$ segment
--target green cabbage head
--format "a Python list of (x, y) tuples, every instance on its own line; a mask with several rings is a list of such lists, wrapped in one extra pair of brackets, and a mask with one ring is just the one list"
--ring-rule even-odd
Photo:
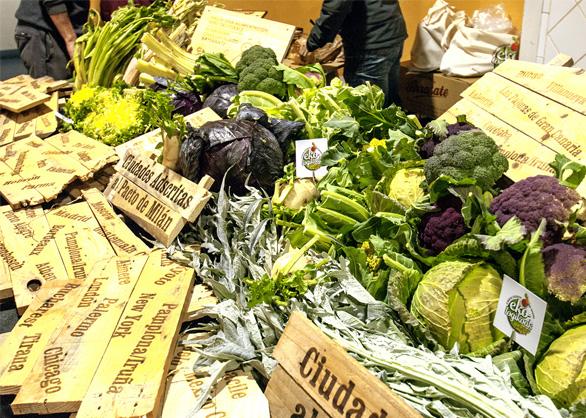
[(459, 344), (460, 353), (470, 353), (484, 348), (503, 337), (502, 333), (492, 326), (502, 284), (502, 280), (498, 272), (492, 267), (485, 263), (472, 263), (460, 261), (448, 261), (436, 265), (425, 274), (415, 291), (411, 307), (411, 311), (416, 318), (431, 331), (435, 337), (444, 347), (451, 349), (455, 343)]
[(560, 406), (568, 407), (577, 402), (586, 400), (586, 325), (582, 325), (567, 331), (552, 343), (535, 370), (535, 378), (538, 389), (556, 401)]
[(388, 193), (389, 197), (393, 198), (406, 208), (408, 208), (424, 196), (425, 192), (420, 186), (425, 177), (423, 168), (409, 168), (398, 170), (389, 184)]

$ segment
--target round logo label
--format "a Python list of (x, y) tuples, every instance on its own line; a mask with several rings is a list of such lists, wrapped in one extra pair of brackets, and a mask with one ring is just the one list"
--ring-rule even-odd
[(534, 324), (535, 315), (531, 306), (527, 294), (523, 297), (516, 295), (509, 298), (506, 303), (505, 314), (511, 327), (519, 334), (526, 335), (532, 331)]
[(307, 170), (314, 171), (318, 170), (321, 166), (321, 159), (322, 153), (313, 143), (312, 146), (304, 150), (302, 154), (302, 164)]

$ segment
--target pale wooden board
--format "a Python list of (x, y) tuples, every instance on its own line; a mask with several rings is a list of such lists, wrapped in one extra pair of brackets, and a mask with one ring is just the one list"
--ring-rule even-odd
[(77, 414), (77, 418), (90, 417), (137, 417), (141, 416), (156, 417), (160, 413), (166, 377), (176, 344), (182, 317), (186, 310), (191, 296), (194, 274), (193, 270), (179, 265), (168, 259), (161, 249), (152, 252), (116, 328), (88, 391)]
[(293, 379), (281, 366), (277, 366), (273, 373), (265, 391), (265, 395), (268, 399), (271, 417), (290, 417), (296, 415), (302, 417), (330, 417)]
[(56, 327), (63, 323), (63, 318), (69, 306), (74, 305), (80, 296), (81, 281), (69, 281), (55, 280), (47, 283), (37, 294), (30, 307), (19, 320), (7, 339), (2, 346), (2, 354), (0, 358), (0, 394), (16, 394), (35, 364), (38, 357), (42, 353), (46, 343)]
[(18, 174), (14, 174), (12, 169), (2, 162), (0, 160), (0, 194), (15, 208), (23, 206), (27, 206), (39, 204), (44, 202), (44, 196), (30, 186), (29, 181), (37, 181), (41, 179), (41, 176), (35, 173), (28, 173), (27, 176), (23, 177)]
[(6, 332), (8, 333), (4, 333), (0, 334), (0, 352), (2, 349), (2, 345), (8, 338), (10, 334), (10, 333)]
[(199, 215), (205, 204), (212, 195), (208, 190), (211, 185), (206, 188), (195, 183), (151, 159), (142, 155), (138, 150), (130, 149), (116, 166), (117, 172), (141, 188), (192, 223)]
[(194, 371), (195, 362), (199, 355), (197, 351), (197, 340), (209, 336), (204, 333), (183, 335), (176, 346), (167, 380), (165, 398), (160, 418), (204, 418), (216, 416), (235, 418), (248, 418), (253, 410), (255, 418), (270, 418), (268, 402), (248, 369), (241, 369), (226, 373), (215, 386), (212, 390), (211, 397), (196, 414), (191, 411), (195, 401), (201, 394), (201, 387), (209, 381), (209, 377), (197, 377)]
[(16, 76), (1, 82), (0, 85), (19, 85), (24, 86), (29, 85), (35, 80), (30, 75), (26, 74), (23, 74)]
[(123, 176), (118, 173), (112, 177), (111, 182), (104, 192), (107, 199), (116, 207), (121, 210), (142, 228), (166, 246), (170, 245), (173, 240), (179, 233), (186, 223), (186, 220), (178, 213), (169, 208), (163, 203)]
[[(161, 130), (158, 128), (152, 131), (119, 145), (115, 147), (116, 152), (121, 160), (129, 149), (134, 149), (139, 150), (142, 155), (151, 156), (159, 156), (162, 150), (156, 148), (158, 144), (162, 142)], [(189, 123), (194, 127), (199, 127), (209, 121), (214, 121), (221, 120), (221, 117), (210, 108), (204, 108), (199, 111), (193, 113), (185, 117), (185, 121)]]
[(41, 138), (45, 138), (53, 134), (58, 129), (58, 122), (54, 112), (58, 110), (58, 93), (56, 92), (51, 94), (51, 98), (48, 102), (38, 107), (41, 108), (39, 116), (35, 120), (35, 135)]
[(5, 96), (10, 96), (15, 93), (20, 89), (23, 88), (23, 85), (17, 84), (10, 84), (0, 83), (0, 97)]
[(37, 107), (23, 112), (16, 115), (16, 124), (13, 137), (13, 140), (16, 141), (29, 137), (35, 134), (35, 129), (36, 119), (39, 115), (39, 108), (42, 106), (37, 106)]
[(98, 222), (104, 235), (110, 243), (118, 256), (129, 256), (141, 253), (145, 253), (149, 251), (149, 247), (144, 242), (134, 235), (126, 225), (115, 213), (103, 194), (96, 189), (89, 189), (91, 190), (82, 191), (82, 195), (92, 211), (94, 216)]
[(24, 87), (9, 95), (0, 96), (0, 107), (15, 113), (19, 113), (37, 106), (49, 100), (51, 96), (36, 90), (30, 86), (24, 86)]
[(212, 290), (207, 285), (203, 284), (198, 284), (194, 286), (193, 294), (187, 311), (185, 316), (183, 320), (185, 322), (193, 320), (200, 318), (199, 317), (198, 313), (203, 309), (210, 306), (216, 305), (219, 301), (215, 296)]
[(336, 376), (337, 384), (333, 386), (331, 395), (335, 398), (338, 393), (343, 397), (344, 387), (348, 390), (352, 389), (353, 405), (357, 407), (359, 398), (364, 406), (365, 416), (376, 414), (392, 417), (421, 417), (418, 413), (388, 387), (325, 335), (301, 313), (295, 311), (290, 317), (286, 327), (275, 349), (273, 354), (283, 368), (310, 396), (327, 414), (333, 417), (344, 417), (353, 406), (347, 404), (343, 414), (339, 413), (330, 400), (319, 393), (319, 388), (323, 378), (318, 380), (314, 386), (310, 382), (316, 369), (317, 364), (321, 364), (321, 359), (325, 359), (324, 369), (330, 370), (330, 376)]
[(586, 116), (572, 110), (519, 85), (494, 74), (488, 73), (461, 94), (461, 95), (485, 110), (534, 139), (542, 143), (557, 152), (562, 153), (573, 159), (586, 159), (586, 135), (583, 128), (586, 124)]
[(4, 253), (6, 246), (4, 245), (5, 239), (2, 233), (2, 228), (0, 228), (0, 243), (2, 243), (0, 247), (1, 252), (0, 253), (0, 301), (11, 298), (13, 297), (12, 282), (11, 278), (10, 269), (6, 260), (6, 254)]
[(14, 132), (16, 127), (16, 123), (14, 119), (8, 116), (6, 113), (2, 112), (0, 115), (0, 146), (6, 145), (13, 142)]
[(542, 95), (558, 102), (586, 116), (586, 72), (582, 69), (561, 67), (514, 60), (509, 60), (495, 68), (494, 73), (524, 86)]
[(101, 228), (87, 202), (80, 202), (70, 205), (56, 208), (46, 213), (47, 221), (52, 228), (59, 228), (55, 235), (54, 240), (58, 247), (67, 273), (67, 277), (83, 280), (87, 278), (94, 266), (99, 260), (108, 259), (116, 255), (111, 244), (103, 235), (98, 232)]
[(195, 54), (208, 53), (223, 53), (230, 62), (236, 64), (245, 50), (254, 45), (260, 45), (274, 50), (280, 63), (285, 57), (295, 30), (295, 26), (260, 18), (255, 16), (223, 9), (207, 5), (192, 36), (191, 44), (192, 50)]
[[(76, 131), (69, 131), (69, 132), (52, 136), (45, 141), (56, 148), (67, 152), (69, 157), (77, 161), (82, 165), (87, 168), (88, 173), (95, 173), (107, 165), (118, 161), (118, 158), (112, 147), (90, 138)], [(87, 180), (90, 176), (85, 177), (79, 176), (81, 180)]]
[[(84, 282), (78, 303), (69, 307), (60, 326), (56, 328), (45, 347), (43, 356), (39, 357), (35, 365), (23, 384), (17, 396), (11, 405), (13, 412), (20, 414), (36, 413), (41, 414), (76, 412), (79, 408), (109, 342), (108, 336), (112, 334), (149, 256), (143, 255), (131, 258), (117, 257), (97, 263), (89, 276)], [(48, 383), (46, 377), (47, 370), (51, 370), (55, 375)]]
[(4, 241), (1, 245), (2, 250), (0, 253), (8, 267), (12, 284), (12, 290), (18, 312), (22, 313), (32, 301), (36, 292), (30, 287), (31, 281), (35, 281), (42, 287), (49, 281), (67, 278), (66, 271), (57, 247), (52, 239), (58, 228), (52, 228), (47, 222), (42, 208), (38, 207), (13, 211), (7, 206), (2, 206), (0, 210), (0, 228)]

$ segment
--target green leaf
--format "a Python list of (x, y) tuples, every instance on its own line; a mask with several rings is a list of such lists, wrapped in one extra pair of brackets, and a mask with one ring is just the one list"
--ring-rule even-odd
[(471, 178), (459, 180), (457, 180), (452, 177), (442, 174), (435, 180), (429, 185), (430, 196), (431, 202), (436, 202), (440, 197), (444, 195), (454, 186), (471, 186), (476, 184), (476, 180)]
[(562, 185), (575, 189), (579, 186), (586, 176), (586, 166), (578, 162), (571, 160), (564, 155), (560, 154), (556, 154), (555, 161), (549, 164), (554, 170), (556, 176)]
[(321, 192), (321, 198), (322, 200), (321, 207), (331, 210), (351, 218), (359, 222), (362, 222), (368, 219), (369, 213), (367, 209), (359, 203), (352, 199), (339, 193), (327, 190)]
[(542, 245), (541, 236), (546, 228), (546, 222), (544, 218), (536, 231), (532, 235), (531, 239), (528, 244), (520, 263), (519, 280), (520, 284), (524, 286), (541, 298), (545, 298), (547, 291), (547, 286), (543, 258), (541, 253)]
[(477, 234), (476, 236), (487, 250), (494, 251), (498, 251), (503, 249), (508, 245), (513, 245), (519, 243), (524, 239), (526, 232), (525, 228), (519, 219), (514, 216), (506, 222), (498, 232), (494, 235), (483, 235)]

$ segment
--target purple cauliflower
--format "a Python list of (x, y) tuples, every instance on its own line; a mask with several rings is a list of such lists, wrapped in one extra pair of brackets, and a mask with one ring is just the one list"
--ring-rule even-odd
[(559, 300), (569, 302), (573, 304), (577, 303), (586, 292), (586, 249), (562, 243), (558, 243), (547, 247), (542, 252), (544, 261), (546, 277), (548, 284), (548, 289), (550, 293), (556, 296)]
[(490, 211), (496, 215), (498, 224), (502, 226), (515, 215), (522, 222), (528, 233), (535, 231), (544, 217), (547, 223), (545, 232), (542, 239), (546, 246), (561, 240), (564, 230), (562, 223), (568, 222), (573, 207), (580, 202), (580, 195), (574, 190), (561, 185), (555, 177), (543, 175), (538, 175), (518, 182), (506, 189), (491, 202)]
[(422, 221), (419, 227), (419, 237), (421, 245), (435, 255), (439, 254), (453, 242), (462, 236), (467, 232), (465, 222), (459, 208), (461, 205), (460, 201), (456, 199), (444, 198), (438, 204), (441, 210), (438, 212), (429, 213), (423, 216)]

